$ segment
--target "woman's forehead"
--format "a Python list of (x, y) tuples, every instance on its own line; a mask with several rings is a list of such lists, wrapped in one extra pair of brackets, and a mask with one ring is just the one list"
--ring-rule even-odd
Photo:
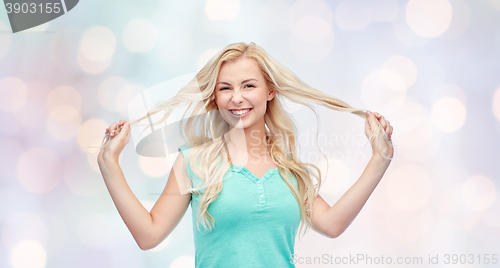
[(235, 82), (240, 82), (250, 78), (254, 78), (262, 81), (263, 77), (259, 68), (256, 62), (252, 59), (244, 58), (245, 59), (240, 59), (236, 61), (230, 62), (224, 62), (221, 67), (217, 80), (217, 82), (226, 82), (230, 83)]

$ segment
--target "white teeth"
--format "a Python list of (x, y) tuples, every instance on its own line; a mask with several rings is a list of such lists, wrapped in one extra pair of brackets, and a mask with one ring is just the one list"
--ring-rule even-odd
[(250, 110), (251, 109), (248, 109), (244, 110), (236, 111), (230, 110), (231, 114), (232, 113), (236, 115), (240, 115), (248, 113)]

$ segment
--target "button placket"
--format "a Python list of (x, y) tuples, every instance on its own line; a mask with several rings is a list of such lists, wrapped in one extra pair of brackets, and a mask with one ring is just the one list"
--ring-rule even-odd
[(259, 204), (265, 204), (265, 197), (264, 193), (262, 180), (258, 179), (257, 181), (259, 198)]

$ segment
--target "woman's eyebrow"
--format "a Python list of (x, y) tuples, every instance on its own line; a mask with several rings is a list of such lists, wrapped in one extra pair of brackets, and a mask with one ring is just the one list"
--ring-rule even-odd
[[(258, 80), (254, 78), (250, 78), (248, 79), (247, 79), (241, 82), (243, 83), (240, 84), (243, 84), (249, 81), (254, 80), (258, 82)], [(222, 82), (218, 82), (217, 85), (220, 84), (232, 85), (231, 84), (226, 82), (220, 81)]]

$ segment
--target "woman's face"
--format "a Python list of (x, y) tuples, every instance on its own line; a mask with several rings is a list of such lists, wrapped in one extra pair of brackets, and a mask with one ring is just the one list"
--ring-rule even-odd
[[(217, 80), (215, 90), (215, 101), (225, 121), (234, 127), (240, 127), (244, 128), (255, 127), (259, 128), (265, 126), (264, 117), (267, 107), (267, 102), (273, 99), (275, 95), (275, 91), (268, 88), (266, 81), (256, 63), (253, 59), (246, 58), (242, 58), (232, 62), (226, 62), (222, 64)], [(241, 120), (241, 123), (237, 123)]]

